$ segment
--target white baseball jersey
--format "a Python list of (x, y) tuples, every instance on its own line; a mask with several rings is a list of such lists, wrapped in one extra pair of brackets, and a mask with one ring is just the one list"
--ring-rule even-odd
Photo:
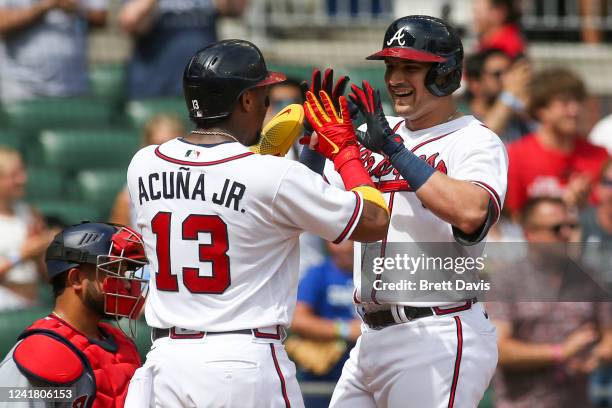
[[(493, 202), (497, 213), (495, 219), (499, 218), (506, 191), (507, 183), (508, 158), (506, 150), (498, 136), (473, 116), (465, 116), (424, 130), (411, 131), (406, 127), (403, 118), (395, 117), (386, 117), (394, 132), (403, 138), (405, 146), (436, 169), (454, 179), (469, 181), (485, 189), (489, 194)], [(455, 240), (452, 225), (439, 218), (424, 206), (408, 184), (385, 156), (371, 152), (361, 146), (361, 158), (372, 179), (387, 201), (391, 215), (390, 224), (385, 242), (451, 242)], [(354, 276), (357, 300), (360, 300), (360, 244), (356, 244)], [(331, 184), (341, 186), (343, 182), (328, 161), (324, 174)], [(364, 125), (359, 129), (364, 131), (368, 128)], [(427, 306), (420, 302), (414, 306)], [(399, 303), (409, 305), (413, 303)]]
[(298, 278), (299, 248), (299, 234), (304, 231), (312, 232), (328, 240), (340, 242), (349, 237), (361, 217), (362, 201), (360, 194), (345, 191), (329, 185), (302, 164), (282, 158), (254, 154), (241, 144), (232, 142), (209, 145), (194, 145), (179, 138), (157, 146), (145, 147), (134, 156), (128, 169), (128, 188), (136, 213), (137, 224), (142, 233), (151, 270), (150, 290), (145, 310), (147, 322), (151, 327), (166, 328), (174, 326), (186, 329), (219, 332), (289, 324), (295, 307)]
[[(406, 396), (410, 395), (412, 407), (442, 407), (471, 408), (476, 407), (488, 385), (497, 363), (497, 347), (495, 329), (486, 316), (480, 303), (442, 306), (446, 303), (401, 303), (397, 304), (422, 307), (440, 305), (433, 315), (378, 330), (362, 325), (362, 334), (344, 367), (329, 406), (335, 408), (353, 408), (398, 407), (406, 405)], [(466, 116), (426, 129), (413, 132), (407, 129), (402, 119), (394, 117), (387, 118), (394, 131), (404, 139), (405, 146), (438, 170), (455, 179), (473, 182), (487, 191), (493, 201), (497, 219), (506, 193), (507, 156), (503, 145), (497, 136), (472, 116)], [(452, 226), (426, 209), (407, 183), (383, 156), (370, 152), (362, 147), (361, 156), (373, 180), (386, 198), (391, 214), (389, 231), (381, 249), (384, 255), (385, 242), (451, 242), (455, 240)], [(359, 253), (357, 249), (356, 256), (355, 280), (357, 301), (362, 300), (365, 311), (387, 310), (399, 316), (401, 308), (384, 301), (374, 304), (371, 299), (361, 299)], [(327, 177), (334, 183), (338, 182), (337, 174), (328, 170)]]

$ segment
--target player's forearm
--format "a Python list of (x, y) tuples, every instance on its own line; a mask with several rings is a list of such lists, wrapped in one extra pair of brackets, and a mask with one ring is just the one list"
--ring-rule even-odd
[(2, 35), (27, 27), (35, 22), (44, 15), (47, 11), (51, 9), (51, 5), (49, 1), (43, 1), (28, 8), (18, 9), (0, 8), (0, 35)]
[(364, 207), (358, 224), (349, 238), (354, 241), (363, 242), (378, 242), (386, 237), (389, 224), (389, 212), (375, 203), (364, 200)]
[(124, 31), (130, 34), (139, 34), (144, 32), (151, 26), (157, 5), (157, 0), (133, 0), (124, 5), (119, 14), (119, 22)]
[(562, 358), (557, 346), (549, 344), (539, 344), (529, 343), (509, 338), (500, 340), (498, 345), (499, 351), (498, 364), (500, 368), (509, 371), (527, 371), (541, 368), (552, 367), (560, 363)]
[(425, 207), (431, 211), (437, 216), (467, 234), (471, 234), (479, 229), (485, 221), (487, 216), (489, 197), (488, 193), (483, 189), (469, 182), (453, 179), (437, 171), (415, 193)]

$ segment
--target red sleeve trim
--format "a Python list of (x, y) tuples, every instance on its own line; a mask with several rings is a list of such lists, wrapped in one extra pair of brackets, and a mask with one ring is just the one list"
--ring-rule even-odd
[(489, 193), (490, 197), (492, 198), (496, 208), (497, 213), (495, 219), (495, 223), (498, 220), (501, 214), (502, 207), (501, 205), (501, 201), (498, 194), (497, 193), (492, 187), (487, 184), (480, 181), (470, 181), (474, 184), (477, 185), (482, 188)]
[(342, 242), (346, 237), (352, 229), (355, 222), (359, 217), (357, 216), (361, 213), (362, 201), (361, 197), (358, 193), (354, 192), (356, 199), (356, 203), (355, 208), (351, 217), (347, 225), (340, 235), (337, 239), (333, 241), (334, 244), (338, 244)]

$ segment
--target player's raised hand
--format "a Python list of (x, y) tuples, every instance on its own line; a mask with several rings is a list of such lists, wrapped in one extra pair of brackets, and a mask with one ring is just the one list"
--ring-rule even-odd
[[(314, 69), (312, 73), (312, 78), (310, 84), (305, 81), (300, 84), (305, 99), (308, 91), (312, 92), (314, 95), (318, 95), (321, 90), (325, 91), (331, 98), (334, 107), (336, 111), (340, 111), (339, 98), (344, 95), (348, 83), (350, 79), (349, 76), (341, 75), (334, 85), (334, 72), (332, 68), (327, 68), (321, 79), (321, 71), (318, 69)], [(305, 136), (300, 141), (301, 144), (310, 144), (310, 136), (313, 130), (307, 122), (305, 124)]]
[(380, 92), (372, 88), (368, 81), (362, 81), (362, 89), (355, 85), (351, 85), (352, 93), (348, 95), (351, 100), (359, 109), (364, 116), (367, 126), (367, 132), (357, 132), (357, 136), (362, 145), (374, 152), (379, 153), (383, 153), (390, 156), (403, 145), (403, 141), (400, 136), (394, 134), (385, 116), (382, 106)]
[(305, 115), (312, 128), (318, 134), (318, 141), (314, 149), (331, 160), (335, 159), (341, 151), (345, 149), (349, 146), (357, 146), (357, 141), (351, 120), (347, 102), (344, 96), (339, 97), (340, 114), (336, 110), (330, 97), (325, 91), (320, 90), (317, 98), (313, 92), (309, 91), (306, 94), (306, 101), (304, 104)]

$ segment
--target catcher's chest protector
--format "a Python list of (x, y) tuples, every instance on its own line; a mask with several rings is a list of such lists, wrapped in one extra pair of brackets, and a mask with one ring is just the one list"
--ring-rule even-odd
[(90, 367), (85, 367), (85, 371), (93, 374), (95, 381), (95, 398), (92, 403), (86, 403), (81, 406), (90, 406), (96, 408), (119, 408), (124, 406), (130, 380), (136, 370), (141, 364), (137, 349), (133, 342), (118, 329), (106, 323), (100, 323), (99, 327), (108, 337), (103, 341), (91, 340), (75, 329), (59, 319), (51, 317), (39, 320), (27, 329), (22, 336), (27, 336), (28, 332), (42, 330), (55, 332), (75, 346), (86, 358)]

